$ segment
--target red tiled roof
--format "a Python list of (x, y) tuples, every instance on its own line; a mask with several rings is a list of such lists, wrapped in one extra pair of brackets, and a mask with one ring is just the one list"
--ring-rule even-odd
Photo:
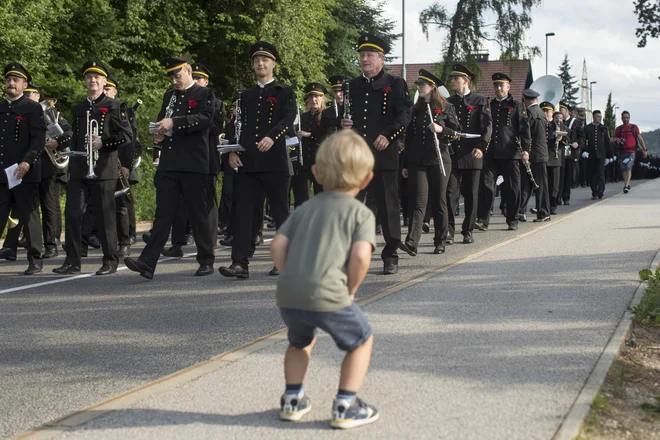
[[(520, 99), (522, 95), (522, 91), (533, 83), (533, 77), (531, 67), (531, 62), (528, 60), (521, 60), (503, 61), (497, 60), (491, 61), (478, 62), (481, 69), (481, 80), (471, 88), (477, 92), (481, 88), (481, 93), (492, 97), (493, 91), (490, 79), (492, 75), (497, 72), (505, 73), (512, 79), (511, 88), (511, 93), (515, 99)], [(437, 63), (423, 63), (421, 64), (406, 64), (406, 78), (409, 88), (414, 87), (414, 82), (417, 78), (420, 69), (425, 69), (434, 72)], [(386, 70), (393, 75), (401, 76), (402, 67), (401, 64), (392, 64), (386, 66)]]

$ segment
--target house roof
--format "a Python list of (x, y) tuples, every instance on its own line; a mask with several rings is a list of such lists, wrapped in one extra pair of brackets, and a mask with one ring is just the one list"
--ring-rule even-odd
[[(471, 88), (475, 91), (479, 91), (487, 96), (493, 96), (493, 91), (490, 79), (493, 74), (499, 72), (507, 74), (512, 80), (511, 85), (511, 93), (516, 100), (521, 98), (523, 90), (531, 86), (533, 79), (531, 64), (530, 60), (521, 60), (503, 61), (498, 60), (494, 61), (483, 61), (478, 63), (481, 70), (481, 80)], [(420, 69), (425, 69), (434, 72), (437, 63), (422, 63), (420, 64), (406, 64), (406, 80), (409, 88), (413, 88), (414, 82), (417, 78)], [(391, 64), (386, 66), (386, 70), (393, 75), (401, 76), (402, 64)]]

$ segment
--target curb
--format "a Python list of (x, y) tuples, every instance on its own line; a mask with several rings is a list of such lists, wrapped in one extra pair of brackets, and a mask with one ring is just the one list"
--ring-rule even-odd
[[(633, 317), (632, 308), (638, 305), (644, 294), (647, 284), (641, 281), (627, 308), (593, 369), (555, 435), (552, 440), (572, 440), (578, 436), (586, 417), (591, 409), (592, 403), (602, 386), (613, 362), (618, 355), (632, 324)], [(652, 271), (660, 265), (660, 249), (649, 266)]]

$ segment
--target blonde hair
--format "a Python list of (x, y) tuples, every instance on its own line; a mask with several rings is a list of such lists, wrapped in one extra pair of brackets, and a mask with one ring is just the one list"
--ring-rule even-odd
[(316, 155), (316, 166), (319, 180), (324, 189), (331, 191), (348, 191), (359, 187), (374, 167), (374, 157), (367, 144), (359, 134), (352, 130), (342, 130), (332, 135), (323, 141)]

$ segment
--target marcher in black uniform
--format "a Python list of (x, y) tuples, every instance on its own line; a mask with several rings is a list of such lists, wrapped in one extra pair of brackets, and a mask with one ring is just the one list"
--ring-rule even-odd
[(154, 131), (154, 142), (163, 142), (158, 167), (158, 182), (156, 186), (156, 211), (150, 239), (138, 259), (128, 257), (123, 260), (129, 269), (148, 279), (152, 278), (161, 252), (168, 239), (177, 205), (181, 197), (185, 202), (186, 208), (191, 221), (193, 233), (197, 247), (197, 260), (200, 266), (196, 273), (197, 277), (213, 274), (214, 248), (209, 221), (209, 212), (214, 207), (209, 206), (209, 132), (214, 113), (215, 99), (213, 91), (209, 88), (200, 86), (193, 81), (192, 68), (188, 63), (190, 55), (176, 58), (168, 58), (163, 61), (165, 69), (173, 84), (173, 88), (165, 92), (162, 105)]
[(403, 138), (404, 131), (410, 122), (412, 105), (405, 80), (385, 72), (383, 68), (386, 54), (390, 51), (389, 45), (378, 37), (364, 33), (358, 40), (358, 46), (362, 75), (349, 81), (350, 108), (353, 119), (341, 119), (342, 128), (352, 128), (361, 134), (370, 147), (375, 158), (374, 177), (367, 188), (367, 194), (371, 193), (375, 198), (378, 222), (382, 224), (383, 237), (386, 243), (381, 254), (384, 264), (383, 274), (393, 274), (398, 272), (398, 257), (397, 250), (401, 241), (400, 205), (399, 196), (399, 144)]
[[(309, 199), (309, 190), (311, 184), (315, 195), (322, 191), (322, 187), (314, 178), (310, 169), (315, 163), (315, 157), (321, 140), (320, 131), (322, 112), (325, 107), (325, 97), (327, 90), (321, 83), (309, 83), (304, 89), (305, 100), (308, 111), (300, 114), (300, 126), (296, 134), (300, 143), (296, 148), (296, 154), (292, 158), (294, 174), (291, 178), (291, 186), (294, 196), (294, 207), (298, 206)], [(302, 151), (302, 164), (300, 158), (299, 151)]]
[[(438, 88), (444, 85), (441, 80), (426, 70), (421, 69), (416, 83), (419, 91), (419, 98), (412, 111), (412, 120), (406, 131), (406, 136), (402, 174), (408, 181), (409, 199), (414, 203), (410, 213), (403, 214), (410, 217), (407, 237), (400, 245), (400, 249), (412, 256), (416, 256), (427, 207), (430, 201), (430, 209), (434, 222), (434, 254), (441, 254), (445, 252), (445, 243), (448, 231), (448, 213), (446, 197), (447, 188), (452, 166), (449, 148), (449, 144), (456, 132), (461, 130), (455, 110), (439, 93)], [(443, 172), (435, 142), (436, 135), (444, 167)], [(432, 116), (429, 115), (429, 103)]]
[[(88, 178), (88, 157), (72, 157), (69, 162), (70, 180), (68, 186), (65, 213), (66, 217), (65, 248), (67, 256), (63, 265), (52, 271), (59, 274), (79, 274), (81, 266), (82, 222), (85, 193), (89, 194), (90, 201), (94, 208), (93, 214), (95, 218), (103, 251), (103, 265), (95, 274), (104, 275), (116, 272), (118, 263), (117, 250), (116, 208), (114, 195), (118, 178), (118, 159), (127, 164), (131, 159), (130, 152), (126, 151), (126, 157), (120, 157), (119, 147), (132, 143), (132, 132), (124, 104), (107, 96), (103, 92), (110, 70), (104, 63), (96, 60), (90, 60), (83, 65), (82, 74), (88, 94), (87, 99), (73, 108), (73, 136), (70, 146), (71, 151), (86, 151), (87, 140), (89, 135), (94, 150), (98, 155), (98, 159), (94, 161), (95, 178)], [(88, 132), (87, 117), (98, 122), (98, 136)]]
[(328, 136), (337, 131), (344, 113), (344, 93), (342, 89), (344, 83), (350, 80), (350, 77), (343, 75), (333, 75), (327, 79), (331, 86), (334, 95), (334, 99), (328, 108), (324, 109), (322, 112), (319, 128), (321, 142)]
[(449, 181), (447, 198), (449, 203), (449, 233), (447, 239), (447, 244), (453, 244), (455, 231), (455, 213), (458, 203), (460, 193), (464, 195), (465, 211), (465, 216), (462, 226), (463, 243), (474, 243), (472, 235), (477, 216), (480, 175), (483, 164), (483, 156), (486, 151), (492, 132), (492, 117), (488, 98), (470, 91), (470, 82), (477, 76), (461, 64), (455, 64), (450, 74), (452, 90), (456, 93), (447, 100), (455, 107), (461, 126), (465, 133), (480, 134), (480, 138), (470, 139), (461, 139), (454, 143), (454, 150), (452, 156), (452, 170)]
[[(41, 177), (40, 156), (44, 148), (46, 131), (42, 107), (37, 103), (25, 97), (23, 93), (32, 79), (27, 69), (18, 63), (11, 63), (4, 68), (6, 98), (0, 102), (0, 128), (4, 134), (0, 140), (0, 224), (0, 230), (4, 230), (8, 217), (13, 206), (19, 222), (25, 225), (24, 232), (27, 243), (28, 261), (29, 265), (24, 274), (29, 275), (42, 271), (42, 238), (39, 220), (39, 184)], [(4, 170), (12, 165), (18, 165), (13, 174), (23, 182), (10, 189)]]
[(492, 134), (484, 160), (483, 179), (484, 184), (481, 189), (478, 213), (479, 222), (475, 225), (481, 230), (486, 230), (489, 225), (491, 210), (496, 191), (496, 181), (500, 174), (504, 180), (500, 187), (502, 200), (505, 202), (507, 230), (518, 230), (518, 213), (520, 204), (521, 177), (519, 164), (521, 159), (519, 145), (529, 145), (529, 131), (524, 104), (514, 99), (509, 92), (511, 79), (505, 73), (494, 73), (492, 79), (496, 98), (490, 101), (490, 106), (493, 123)]
[[(220, 267), (219, 272), (226, 277), (249, 278), (248, 266), (250, 256), (254, 251), (254, 237), (261, 226), (260, 222), (255, 221), (255, 212), (263, 206), (266, 195), (269, 200), (273, 219), (278, 229), (289, 215), (289, 188), (291, 169), (291, 164), (286, 143), (286, 132), (293, 124), (296, 114), (296, 100), (292, 88), (273, 79), (273, 71), (279, 58), (278, 52), (272, 44), (265, 42), (257, 42), (250, 49), (253, 69), (259, 81), (256, 85), (242, 92), (240, 110), (241, 131), (240, 138), (235, 131), (235, 126), (229, 125), (228, 138), (241, 145), (246, 150), (239, 154), (232, 152), (229, 156), (229, 165), (233, 168), (238, 168), (236, 183), (236, 223), (233, 227), (235, 233), (232, 248), (232, 264), (228, 267)], [(270, 271), (270, 275), (279, 275), (278, 269), (274, 268)]]
[(571, 115), (572, 108), (566, 103), (560, 102), (560, 111), (563, 117), (564, 124), (568, 133), (568, 141), (570, 149), (570, 154), (565, 156), (565, 166), (563, 172), (563, 185), (561, 189), (561, 200), (564, 205), (570, 205), (571, 189), (574, 185), (579, 171), (579, 161), (580, 153), (584, 140), (584, 135), (581, 121)]
[(607, 127), (602, 124), (602, 113), (598, 110), (593, 111), (593, 122), (587, 125), (584, 130), (585, 138), (585, 146), (582, 155), (587, 161), (587, 165), (591, 179), (590, 183), (592, 192), (592, 200), (602, 199), (605, 188), (605, 178), (604, 174), (605, 160), (611, 158), (611, 150), (610, 139)]
[[(539, 107), (538, 100), (539, 94), (530, 88), (523, 91), (524, 103), (526, 108), (530, 130), (530, 136), (531, 144), (529, 150), (529, 160), (533, 176), (539, 187), (536, 191), (536, 211), (537, 217), (534, 222), (550, 221), (550, 205), (548, 189), (547, 164), (548, 160), (548, 137), (549, 123), (543, 110)], [(524, 179), (525, 184), (522, 185), (522, 192), (521, 197), (522, 201), (520, 214), (524, 214), (527, 208), (528, 201), (531, 197), (531, 185), (528, 179)]]
[(564, 154), (566, 142), (563, 136), (554, 134), (557, 131), (565, 131), (560, 112), (555, 112), (552, 103), (544, 102), (540, 106), (545, 113), (549, 123), (548, 138), (548, 145), (549, 155), (547, 164), (548, 182), (548, 188), (550, 203), (550, 215), (556, 215), (560, 190), (560, 184), (561, 170), (564, 159)]

